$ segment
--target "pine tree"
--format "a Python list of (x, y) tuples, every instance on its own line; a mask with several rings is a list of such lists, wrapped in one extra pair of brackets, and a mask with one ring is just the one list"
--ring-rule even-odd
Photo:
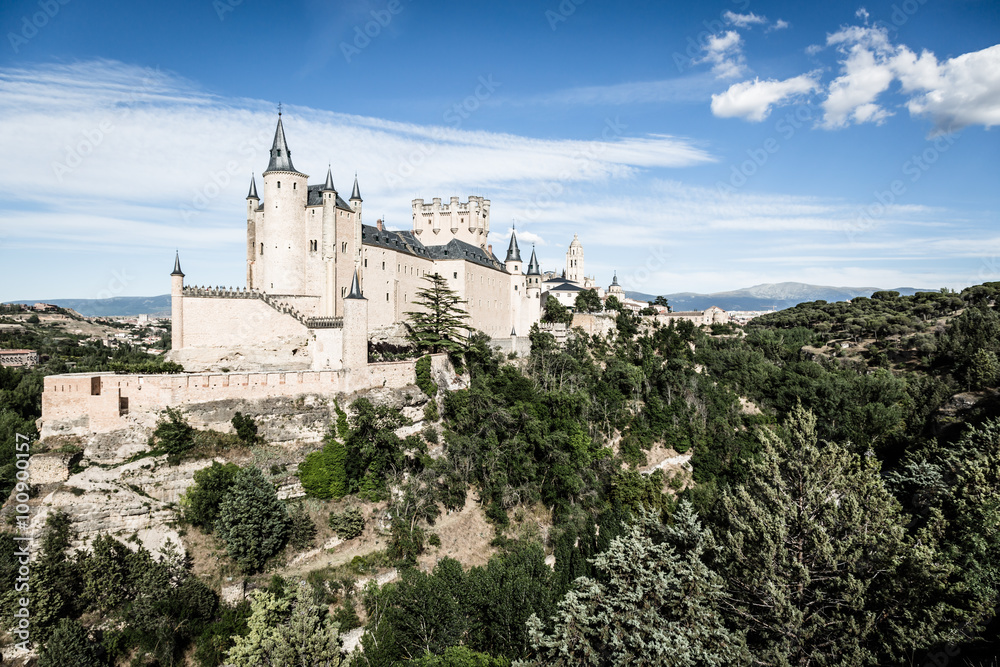
[(428, 287), (418, 290), (413, 302), (423, 307), (424, 311), (413, 311), (405, 313), (410, 321), (408, 325), (410, 339), (421, 349), (426, 349), (432, 352), (461, 352), (466, 347), (469, 315), (461, 306), (466, 302), (459, 298), (458, 294), (449, 288), (445, 279), (437, 273), (424, 277), (429, 283)]
[(722, 571), (728, 586), (726, 612), (731, 622), (747, 630), (747, 641), (757, 664), (790, 665), (835, 664), (901, 664), (906, 653), (933, 640), (937, 629), (937, 603), (950, 566), (939, 564), (927, 541), (907, 538), (900, 507), (885, 489), (874, 457), (859, 457), (838, 444), (818, 442), (815, 417), (800, 406), (793, 410), (781, 435), (768, 430), (760, 431), (764, 447), (759, 459), (751, 464), (747, 484), (724, 490), (721, 499), (722, 528), (718, 532)]
[(748, 664), (742, 636), (725, 628), (720, 608), (724, 593), (724, 581), (702, 561), (712, 544), (712, 534), (701, 526), (690, 504), (685, 501), (677, 510), (674, 527), (661, 527), (649, 514), (612, 541), (608, 549), (593, 561), (603, 581), (581, 577), (558, 605), (552, 633), (546, 633), (541, 620), (535, 615), (528, 620), (529, 633), (534, 650), (532, 658), (520, 665), (587, 666), (648, 665), (715, 665)]
[(294, 590), (290, 599), (280, 599), (268, 592), (258, 592), (251, 601), (251, 615), (247, 622), (249, 631), (245, 636), (237, 637), (226, 660), (235, 667), (283, 666), (318, 667), (337, 667), (342, 663), (338, 628), (325, 611), (313, 602), (311, 588), (302, 581)]
[(55, 628), (51, 636), (39, 653), (38, 667), (63, 667), (70, 664), (76, 667), (102, 667), (107, 664), (103, 657), (103, 651), (100, 645), (90, 638), (86, 629), (76, 620), (63, 618)]
[(268, 558), (275, 554), (284, 546), (289, 527), (288, 513), (284, 505), (277, 497), (274, 487), (257, 467), (251, 466), (240, 471), (232, 487), (220, 504), (216, 528), (218, 537), (225, 542), (230, 557), (247, 572), (258, 571)]

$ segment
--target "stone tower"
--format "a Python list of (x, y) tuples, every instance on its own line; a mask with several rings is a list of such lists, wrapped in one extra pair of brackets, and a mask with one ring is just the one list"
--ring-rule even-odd
[(575, 283), (583, 284), (584, 280), (584, 252), (577, 234), (575, 234), (566, 254), (566, 263), (565, 278), (569, 281)]
[(368, 301), (362, 294), (357, 271), (355, 271), (353, 277), (350, 291), (343, 301), (343, 368), (352, 371), (361, 371), (366, 368), (368, 361)]
[(252, 174), (251, 182), (247, 198), (247, 271), (246, 284), (249, 289), (253, 289), (257, 287), (255, 283), (256, 274), (257, 242), (255, 219), (255, 215), (260, 203), (260, 199), (257, 193), (254, 174)]
[(307, 176), (294, 168), (286, 140), (279, 111), (279, 117), (267, 168), (263, 174), (264, 206), (265, 210), (262, 223), (256, 231), (258, 279), (254, 286), (270, 294), (289, 295), (305, 293), (305, 274), (302, 263), (307, 243), (305, 236), (305, 209), (308, 197)]
[(171, 274), (171, 349), (178, 350), (183, 347), (183, 302), (184, 274), (181, 269), (179, 261), (179, 251), (175, 255), (175, 263), (173, 271)]

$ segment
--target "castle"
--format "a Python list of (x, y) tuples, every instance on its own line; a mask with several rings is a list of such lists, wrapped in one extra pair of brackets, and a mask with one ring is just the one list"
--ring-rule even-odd
[[(576, 236), (569, 247), (564, 275), (542, 274), (534, 249), (526, 266), (513, 231), (502, 262), (487, 241), (490, 230), (490, 200), (471, 195), (465, 203), (452, 196), (447, 204), (439, 198), (412, 200), (412, 229), (405, 231), (387, 231), (380, 220), (369, 226), (362, 221), (363, 202), (356, 174), (348, 201), (339, 195), (329, 166), (324, 183), (309, 185), (308, 176), (294, 168), (280, 113), (268, 164), (262, 175), (261, 195), (252, 176), (247, 201), (246, 289), (201, 288), (185, 286), (178, 256), (172, 276), (172, 349), (169, 357), (191, 371), (230, 369), (253, 370), (334, 370), (362, 363), (366, 353), (363, 343), (378, 333), (399, 332), (408, 312), (421, 309), (414, 301), (430, 275), (439, 274), (464, 302), (470, 327), (504, 343), (527, 332), (539, 318), (546, 293), (564, 300), (563, 294), (594, 287), (594, 280), (585, 277), (583, 247)], [(352, 294), (363, 295), (368, 307), (363, 318), (351, 309)]]
[[(517, 354), (528, 350), (527, 332), (540, 318), (545, 298), (556, 298), (570, 306), (581, 289), (595, 289), (602, 298), (605, 292), (586, 276), (582, 243), (575, 236), (567, 252), (563, 275), (542, 272), (534, 249), (526, 266), (513, 231), (503, 262), (495, 255), (487, 239), (490, 231), (490, 200), (470, 195), (468, 202), (414, 199), (411, 231), (387, 231), (380, 220), (373, 226), (362, 223), (362, 199), (356, 174), (348, 202), (339, 195), (329, 167), (323, 184), (309, 185), (307, 175), (294, 169), (280, 113), (268, 164), (262, 175), (262, 198), (252, 176), (247, 200), (246, 288), (206, 288), (186, 285), (178, 253), (171, 276), (172, 347), (167, 358), (183, 365), (185, 373), (166, 375), (82, 373), (45, 376), (40, 425), (42, 436), (95, 434), (125, 429), (136, 424), (151, 425), (165, 406), (208, 404), (222, 400), (258, 400), (315, 395), (328, 396), (375, 388), (402, 389), (415, 381), (415, 361), (369, 362), (368, 345), (373, 336), (400, 336), (407, 312), (419, 310), (418, 291), (428, 286), (427, 276), (438, 274), (465, 303), (470, 328), (490, 335), (495, 345)], [(449, 370), (446, 355), (432, 355), (432, 369), (442, 380)], [(609, 291), (621, 290), (616, 278)]]

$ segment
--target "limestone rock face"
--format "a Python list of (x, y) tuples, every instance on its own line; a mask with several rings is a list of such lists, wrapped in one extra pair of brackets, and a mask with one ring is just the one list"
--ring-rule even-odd
[(78, 474), (68, 476), (64, 483), (44, 497), (34, 512), (30, 524), (30, 532), (37, 536), (41, 534), (49, 513), (63, 510), (71, 519), (76, 538), (74, 546), (86, 548), (97, 534), (111, 534), (124, 542), (135, 536), (151, 553), (158, 554), (168, 538), (183, 549), (183, 542), (177, 531), (169, 525), (177, 519), (176, 505), (182, 495), (193, 482), (194, 472), (211, 465), (212, 460), (191, 461), (175, 466), (168, 466), (164, 457), (150, 457), (117, 466), (92, 465)]

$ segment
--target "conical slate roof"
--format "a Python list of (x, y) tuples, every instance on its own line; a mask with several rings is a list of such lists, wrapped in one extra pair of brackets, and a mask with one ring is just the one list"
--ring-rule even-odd
[(273, 171), (284, 171), (298, 173), (292, 163), (290, 154), (285, 137), (283, 129), (282, 121), (279, 113), (279, 117), (272, 147), (270, 150), (270, 160), (265, 173)]
[(360, 193), (358, 182), (357, 175), (355, 177), (352, 194), (350, 200), (357, 200), (361, 201), (362, 199)]
[(511, 240), (507, 252), (506, 261), (522, 261), (521, 258), (519, 248), (516, 239), (516, 233), (512, 232)]
[(532, 252), (527, 271), (527, 275), (540, 275), (540, 268), (537, 260), (535, 250), (533, 246)]
[(175, 255), (175, 263), (173, 271), (171, 274), (172, 276), (177, 275), (182, 277), (186, 274), (183, 274), (179, 261), (179, 250)]
[(344, 298), (351, 299), (365, 299), (361, 291), (359, 283), (359, 279), (357, 269), (355, 269), (352, 282), (351, 288), (349, 294)]
[(255, 179), (252, 174), (252, 178), (249, 191), (247, 198), (259, 199), (255, 183)]
[(331, 168), (328, 165), (328, 172), (326, 177), (326, 181), (323, 187), (323, 191), (335, 191), (335, 187), (333, 181)]

